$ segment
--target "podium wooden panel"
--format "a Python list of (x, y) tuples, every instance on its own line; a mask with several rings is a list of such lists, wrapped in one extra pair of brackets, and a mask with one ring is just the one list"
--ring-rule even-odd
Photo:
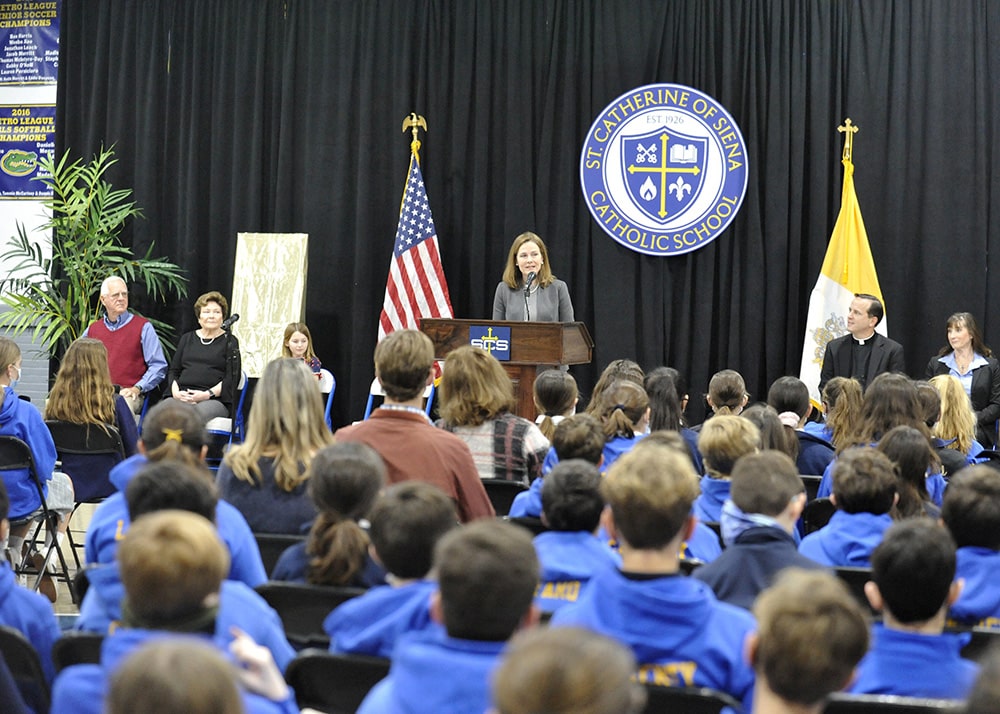
[(517, 401), (516, 414), (534, 420), (533, 383), (540, 368), (589, 363), (592, 359), (593, 341), (584, 323), (528, 322), (433, 318), (422, 318), (420, 329), (433, 341), (436, 358), (443, 359), (456, 348), (470, 343), (470, 327), (508, 327), (511, 331), (511, 360), (501, 362), (513, 382)]

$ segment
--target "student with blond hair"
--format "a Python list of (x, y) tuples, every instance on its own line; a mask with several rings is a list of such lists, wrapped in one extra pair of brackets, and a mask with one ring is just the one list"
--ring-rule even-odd
[(618, 541), (623, 566), (594, 575), (577, 601), (557, 610), (552, 619), (552, 626), (582, 626), (630, 646), (639, 664), (638, 681), (663, 685), (711, 687), (736, 697), (749, 709), (754, 676), (743, 657), (745, 639), (754, 628), (754, 620), (745, 610), (718, 601), (708, 586), (692, 578), (679, 576), (681, 543), (691, 535), (696, 521), (690, 510), (698, 494), (698, 481), (687, 455), (666, 446), (650, 445), (633, 450), (619, 459), (607, 473), (601, 488), (608, 505), (601, 519), (607, 533)]
[(749, 637), (748, 657), (757, 675), (752, 711), (756, 714), (818, 714), (822, 712), (828, 695), (844, 689), (851, 680), (857, 664), (866, 651), (869, 639), (867, 618), (856, 600), (834, 575), (820, 571), (808, 571), (792, 568), (782, 573), (775, 584), (758, 597), (753, 608), (757, 623), (756, 632)]
[(637, 665), (631, 652), (613, 640), (581, 628), (560, 628), (537, 628), (519, 633), (511, 640), (500, 665), (493, 677), (493, 714), (536, 714), (541, 711), (550, 714), (641, 714), (647, 698), (642, 686), (632, 680)]
[[(75, 665), (65, 669), (57, 676), (52, 693), (52, 711), (97, 714), (103, 711), (110, 680), (127, 658), (145, 645), (158, 640), (190, 638), (225, 652), (237, 634), (231, 632), (217, 633), (214, 628), (220, 605), (220, 591), (229, 566), (229, 556), (210, 521), (191, 512), (166, 510), (147, 514), (137, 519), (122, 540), (117, 556), (125, 595), (122, 606), (123, 626), (108, 635), (102, 645), (100, 663)], [(241, 698), (248, 712), (296, 712), (293, 692), (285, 686), (275, 701), (244, 691)]]
[(702, 521), (719, 523), (724, 502), (730, 497), (730, 475), (738, 459), (747, 454), (756, 453), (759, 449), (760, 431), (752, 421), (732, 414), (718, 414), (703, 424), (698, 443), (706, 471), (700, 481), (701, 494), (694, 505), (694, 514)]

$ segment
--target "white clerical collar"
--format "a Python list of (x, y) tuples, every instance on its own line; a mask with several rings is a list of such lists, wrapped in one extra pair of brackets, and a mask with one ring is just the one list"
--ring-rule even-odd
[(871, 340), (876, 336), (874, 332), (868, 337), (863, 339), (857, 338), (852, 336), (855, 342), (860, 346), (864, 346), (867, 342)]

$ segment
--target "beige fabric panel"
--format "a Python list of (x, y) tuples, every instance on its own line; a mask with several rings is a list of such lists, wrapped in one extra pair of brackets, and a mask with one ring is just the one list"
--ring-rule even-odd
[(230, 302), (232, 312), (240, 314), (241, 318), (234, 326), (234, 332), (240, 341), (243, 368), (251, 378), (258, 378), (269, 361), (280, 356), (284, 328), (290, 322), (302, 320), (304, 316), (308, 261), (308, 233), (239, 233), (235, 261), (233, 293)]

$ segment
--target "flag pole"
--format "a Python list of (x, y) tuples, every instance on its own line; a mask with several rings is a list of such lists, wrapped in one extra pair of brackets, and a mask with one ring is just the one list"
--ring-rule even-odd
[[(817, 407), (822, 403), (819, 389), (827, 344), (833, 340), (847, 334), (845, 316), (855, 293), (871, 293), (884, 303), (867, 234), (862, 217), (854, 185), (853, 142), (859, 129), (849, 117), (836, 130), (844, 136), (842, 159), (843, 173), (841, 203), (816, 284), (810, 295), (800, 373), (800, 378), (809, 387), (812, 403)], [(881, 335), (887, 335), (887, 310), (876, 329)]]
[(427, 129), (427, 125), (424, 117), (415, 113), (412, 113), (404, 118), (402, 125), (402, 133), (406, 133), (409, 129), (412, 132), (411, 151), (419, 165), (419, 151), (421, 143), (418, 137), (418, 128), (422, 128), (426, 133)]

